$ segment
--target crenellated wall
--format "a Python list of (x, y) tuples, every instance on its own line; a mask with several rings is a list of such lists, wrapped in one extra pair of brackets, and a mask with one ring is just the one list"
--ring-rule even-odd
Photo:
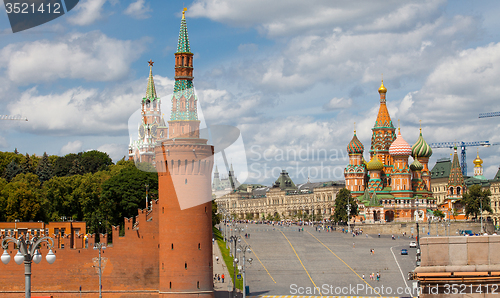
[[(104, 266), (102, 277), (102, 287), (106, 297), (158, 297), (159, 278), (158, 201), (152, 203), (152, 210), (139, 209), (134, 221), (130, 218), (125, 220), (125, 236), (119, 237), (119, 226), (113, 227), (112, 232), (113, 243), (102, 250), (102, 258)], [(92, 259), (98, 257), (98, 250), (94, 250), (95, 235), (89, 235), (86, 246), (83, 241), (73, 241), (77, 246), (73, 248), (65, 244), (71, 242), (69, 237), (62, 237), (56, 237), (55, 249), (56, 259), (55, 264), (48, 264), (45, 259), (48, 250), (46, 244), (42, 244), (41, 253), (45, 258), (38, 264), (32, 264), (32, 295), (52, 295), (56, 297), (80, 297), (80, 285), (82, 288), (82, 297), (95, 297), (98, 292), (99, 279)], [(0, 296), (8, 298), (13, 297), (20, 297), (24, 291), (24, 266), (15, 264), (13, 257), (17, 251), (11, 243), (8, 250), (11, 256), (11, 262), (6, 265), (0, 263)], [(102, 243), (107, 243), (107, 235), (102, 234), (100, 239)], [(81, 240), (84, 235), (78, 235), (73, 238)], [(59, 247), (64, 243), (64, 248)]]

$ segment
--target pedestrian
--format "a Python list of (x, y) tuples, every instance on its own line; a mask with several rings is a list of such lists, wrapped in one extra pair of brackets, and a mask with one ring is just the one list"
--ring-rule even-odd
[(355, 248), (355, 243), (353, 241), (353, 248)]
[(215, 274), (214, 277), (214, 284), (217, 280), (217, 274)]
[(378, 271), (377, 273), (377, 277), (376, 275), (377, 281), (377, 283), (380, 279), (380, 275)]
[(212, 241), (214, 245), (214, 243), (215, 239), (213, 237)]
[(372, 280), (375, 280), (375, 273), (372, 273)]
[(224, 283), (225, 276), (226, 275), (222, 274), (221, 279), (222, 279), (222, 283)]
[(219, 273), (217, 278), (218, 282), (220, 282), (221, 277)]
[(216, 261), (218, 265), (219, 259), (219, 258), (220, 257), (216, 256)]
[(365, 275), (363, 273), (362, 277), (363, 281), (365, 279)]

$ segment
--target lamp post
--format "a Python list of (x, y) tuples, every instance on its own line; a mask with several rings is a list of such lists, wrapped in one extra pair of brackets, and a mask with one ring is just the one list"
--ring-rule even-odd
[(1, 261), (5, 264), (8, 264), (11, 258), (7, 251), (9, 242), (17, 243), (18, 251), (14, 258), (15, 262), (20, 266), (24, 261), (25, 271), (25, 298), (31, 298), (31, 265), (33, 260), (37, 265), (42, 260), (42, 256), (37, 248), (41, 243), (46, 242), (50, 250), (46, 256), (47, 263), (52, 264), (56, 259), (56, 255), (52, 252), (52, 248), (54, 245), (54, 240), (50, 237), (43, 237), (39, 239), (35, 236), (30, 239), (25, 239), (24, 234), (17, 239), (9, 236), (5, 237), (2, 242), (2, 247), (4, 251), (1, 257)]
[(480, 230), (480, 234), (483, 235), (483, 224), (482, 209), (482, 198), (480, 198), (480, 223), (481, 225)]
[[(242, 266), (243, 284), (243, 298), (246, 298), (246, 284), (245, 267), (246, 263), (245, 254), (246, 252), (251, 253), (250, 247), (249, 245), (245, 245), (239, 244), (237, 251), (241, 253), (242, 251), (243, 253), (243, 259), (242, 257), (243, 262)], [(249, 257), (248, 261), (251, 265), (252, 260), (253, 261), (251, 257), (250, 259)]]
[(233, 293), (233, 297), (235, 297), (236, 287), (235, 288), (236, 280), (236, 265), (238, 261), (238, 260), (235, 256), (236, 249), (237, 239), (238, 241), (238, 236), (232, 235), (234, 236), (230, 236), (230, 243), (231, 241), (234, 245), (233, 256)]
[(99, 298), (102, 298), (102, 262), (101, 253), (103, 249), (106, 249), (106, 247), (104, 243), (95, 243), (93, 249), (95, 250), (99, 250), (98, 265), (97, 270), (98, 268), (99, 282)]
[(349, 202), (349, 198), (348, 196), (347, 209), (347, 216), (348, 230), (348, 234), (350, 231), (350, 218), (351, 204)]

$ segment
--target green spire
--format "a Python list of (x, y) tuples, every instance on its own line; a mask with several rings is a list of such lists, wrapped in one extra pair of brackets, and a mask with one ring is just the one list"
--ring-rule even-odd
[(152, 100), (156, 98), (157, 98), (157, 96), (156, 92), (153, 78), (152, 71), (153, 63), (154, 63), (150, 58), (150, 61), (148, 61), (150, 68), (149, 76), (148, 81), (146, 94), (145, 99), (149, 99)]
[(184, 8), (182, 17), (180, 30), (179, 35), (177, 51), (178, 53), (182, 52), (186, 52), (190, 53), (190, 48), (188, 35), (186, 22), (185, 17), (185, 12), (188, 8)]

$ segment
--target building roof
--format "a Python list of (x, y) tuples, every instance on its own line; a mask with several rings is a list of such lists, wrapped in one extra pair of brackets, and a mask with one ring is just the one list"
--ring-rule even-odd
[(364, 147), (357, 137), (356, 135), (356, 131), (354, 131), (354, 135), (350, 143), (348, 144), (347, 149), (348, 153), (351, 154), (359, 154), (363, 153), (364, 149)]
[(421, 128), (419, 137), (417, 141), (412, 147), (412, 157), (430, 157), (432, 154), (432, 150), (431, 148), (423, 138)]
[(455, 186), (465, 185), (464, 184), (464, 179), (463, 174), (462, 174), (459, 160), (457, 152), (457, 148), (455, 146), (454, 151), (453, 159), (450, 171), (449, 180), (448, 185)]
[(411, 153), (411, 148), (409, 145), (404, 139), (401, 134), (399, 128), (396, 140), (393, 142), (389, 148), (389, 154), (393, 156), (395, 155), (402, 156), (409, 156)]
[(282, 190), (297, 190), (297, 188), (296, 186), (289, 176), (285, 169), (281, 171), (280, 175), (273, 185), (273, 188), (279, 188)]
[(183, 13), (179, 35), (177, 51), (179, 53), (181, 52), (190, 53), (190, 48), (188, 35), (187, 26), (185, 18), (185, 11), (183, 11)]
[(431, 171), (431, 177), (432, 179), (443, 178), (448, 178), (450, 174), (451, 166), (451, 160), (448, 158), (440, 158), (442, 159), (438, 159), (438, 160), (434, 166)]

